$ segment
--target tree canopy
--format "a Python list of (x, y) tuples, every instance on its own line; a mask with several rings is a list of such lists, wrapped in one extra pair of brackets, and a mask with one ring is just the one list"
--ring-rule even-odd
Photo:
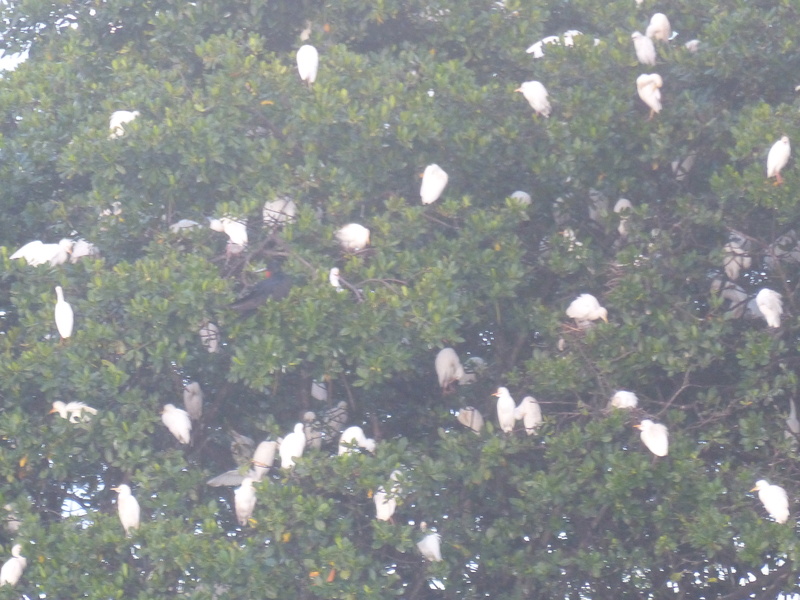
[[(6, 51), (29, 50), (29, 60), (0, 78), (0, 403), (0, 503), (7, 515), (0, 541), (4, 558), (18, 542), (29, 564), (16, 587), (0, 587), (0, 598), (382, 599), (387, 598), (773, 598), (798, 591), (800, 563), (796, 505), (800, 484), (797, 438), (786, 423), (798, 389), (800, 173), (791, 158), (778, 180), (766, 176), (767, 153), (782, 136), (800, 141), (800, 39), (797, 2), (682, 0), (543, 0), (217, 1), (145, 0), (11, 0), (0, 7)], [(238, 432), (258, 442), (286, 437), (310, 410), (321, 425), (340, 405), (378, 446), (337, 456), (338, 428), (328, 426), (320, 449), (308, 448), (291, 470), (275, 466), (255, 484), (256, 507), (243, 526), (236, 519), (233, 487), (210, 487), (205, 481), (236, 466), (229, 447)], [(32, 239), (54, 244), (63, 238), (91, 241), (100, 253), (58, 265), (32, 266), (9, 256)], [(538, 399), (545, 421), (531, 436), (519, 420), (512, 434), (501, 432), (493, 395), (499, 387)], [(185, 446), (160, 421), (164, 404), (181, 405), (188, 382), (200, 383), (205, 404)], [(656, 65), (639, 64), (631, 37), (659, 11), (669, 16), (671, 41), (656, 41)], [(444, 347), (455, 348), (475, 382), (439, 388), (433, 360)], [(751, 490), (761, 478), (788, 490), (789, 523), (775, 522)], [(115, 486), (129, 485), (141, 508), (141, 525), (126, 536), (117, 514)], [(228, 305), (258, 287), (266, 269), (282, 278), (281, 291), (254, 308), (238, 311)], [(655, 458), (642, 443), (636, 426), (645, 418), (669, 427), (669, 455)], [(578, 324), (564, 312), (584, 292), (606, 307), (608, 323)], [(438, 201), (420, 202), (420, 176), (429, 164), (439, 164), (449, 178)], [(74, 334), (61, 340), (54, 324), (55, 286), (61, 286), (75, 314)], [(663, 109), (654, 115), (637, 94), (637, 76), (660, 74)], [(765, 287), (783, 295), (781, 327), (769, 327), (754, 299)], [(319, 50), (319, 74), (310, 86), (297, 75), (296, 52), (305, 43)], [(370, 229), (370, 246), (346, 251), (335, 233), (350, 222)], [(517, 88), (535, 80), (546, 87), (551, 113), (537, 115)], [(294, 220), (264, 224), (263, 204), (290, 200), (298, 207)], [(425, 525), (441, 536), (441, 561), (427, 561), (418, 548)], [(67, 419), (48, 413), (55, 401), (86, 403), (98, 412)], [(398, 501), (392, 521), (376, 520), (373, 496), (384, 492)], [(247, 244), (233, 244), (208, 218), (246, 226)], [(477, 407), (487, 422), (478, 435), (458, 422), (458, 410)], [(619, 389), (636, 393), (638, 408), (612, 410), (608, 402)], [(115, 111), (139, 111), (115, 135), (108, 122)], [(539, 58), (525, 50), (550, 35)], [(328, 282), (334, 266), (343, 279), (340, 290)], [(199, 226), (172, 231), (182, 218)]]

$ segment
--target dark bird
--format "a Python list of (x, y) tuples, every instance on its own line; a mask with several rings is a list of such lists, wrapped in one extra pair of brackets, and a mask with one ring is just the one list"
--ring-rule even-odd
[(265, 279), (255, 284), (245, 296), (227, 306), (232, 309), (243, 312), (256, 309), (263, 304), (269, 299), (279, 300), (285, 298), (288, 294), (292, 286), (292, 279), (283, 272), (278, 272), (264, 271)]

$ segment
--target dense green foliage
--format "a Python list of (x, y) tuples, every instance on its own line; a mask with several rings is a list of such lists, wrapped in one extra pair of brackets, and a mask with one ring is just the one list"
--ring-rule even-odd
[[(16, 589), (0, 588), (0, 598), (298, 598), (773, 598), (799, 588), (800, 552), (794, 511), (785, 526), (772, 521), (750, 489), (759, 478), (786, 487), (792, 505), (800, 486), (800, 464), (793, 439), (784, 436), (790, 400), (798, 393), (797, 236), (784, 236), (800, 223), (800, 172), (791, 160), (779, 186), (764, 176), (767, 151), (783, 134), (800, 143), (798, 4), (793, 0), (643, 0), (504, 0), (183, 1), (179, 0), (17, 0), (1, 7), (8, 50), (30, 47), (30, 59), (0, 80), (0, 305), (4, 308), (0, 341), (0, 501), (23, 521), (19, 532), (0, 531), (3, 557), (19, 542), (29, 565)], [(286, 435), (307, 409), (320, 413), (343, 399), (350, 405), (350, 419), (380, 441), (376, 452), (337, 457), (335, 442), (307, 452), (292, 472), (277, 468), (257, 486), (258, 505), (247, 527), (235, 523), (232, 489), (207, 487), (206, 479), (234, 466), (228, 447), (232, 428), (258, 440)], [(733, 232), (745, 240), (753, 265), (735, 281), (751, 299), (764, 286), (783, 293), (785, 315), (779, 330), (739, 311), (711, 288), (725, 284), (723, 247)], [(540, 400), (546, 421), (536, 436), (500, 433), (491, 394), (499, 385)], [(38, 269), (7, 258), (26, 241), (56, 242), (66, 236), (93, 241), (102, 257)], [(183, 385), (199, 380), (207, 402), (190, 447), (181, 447), (160, 422), (161, 406), (181, 402)], [(225, 307), (258, 279), (257, 270), (278, 265), (294, 279), (289, 297), (242, 316)], [(487, 361), (476, 382), (442, 396), (433, 369), (434, 356), (445, 345)], [(630, 38), (657, 10), (667, 13), (678, 36), (659, 46), (656, 67), (638, 65)], [(215, 216), (248, 219), (250, 242), (244, 254), (226, 257), (226, 235), (204, 227), (171, 234), (169, 223)], [(608, 309), (610, 323), (579, 331), (563, 312), (575, 295), (592, 292)], [(142, 527), (126, 539), (116, 513), (113, 486), (128, 482), (142, 507)], [(633, 425), (646, 416), (670, 426), (670, 456), (657, 460), (643, 447)], [(377, 521), (370, 497), (399, 468), (403, 490), (393, 522)], [(298, 219), (276, 232), (262, 226), (262, 204), (285, 195), (297, 201)], [(294, 58), (303, 30), (320, 52), (319, 76), (311, 88), (300, 81)], [(436, 204), (419, 203), (419, 173), (432, 162), (449, 172), (449, 185)], [(664, 109), (652, 119), (636, 92), (635, 77), (650, 71), (662, 75)], [(60, 343), (53, 319), (54, 285), (61, 285), (76, 314), (75, 335)], [(370, 227), (373, 245), (362, 252), (343, 252), (333, 233), (349, 221)], [(549, 120), (535, 115), (516, 87), (535, 78), (548, 88), (553, 109)], [(72, 424), (47, 412), (55, 400), (86, 402), (99, 410), (91, 422)], [(422, 520), (441, 534), (443, 562), (425, 562), (416, 548)], [(548, 44), (540, 60), (524, 52), (535, 40), (578, 28), (573, 48)], [(478, 437), (458, 424), (453, 413), (468, 404), (480, 408), (488, 424)], [(119, 139), (109, 139), (108, 116), (115, 110), (141, 111)], [(639, 410), (609, 412), (608, 399), (619, 388), (638, 393)], [(221, 328), (221, 351), (209, 354), (197, 332), (209, 320)], [(622, 196), (633, 202), (623, 237), (613, 205)], [(333, 265), (352, 286), (339, 293), (327, 283)], [(328, 382), (329, 402), (310, 397), (311, 380)], [(675, 177), (672, 162), (696, 157), (686, 177)], [(508, 198), (517, 189), (532, 194), (528, 207)], [(683, 46), (694, 37), (701, 41), (696, 54)]]

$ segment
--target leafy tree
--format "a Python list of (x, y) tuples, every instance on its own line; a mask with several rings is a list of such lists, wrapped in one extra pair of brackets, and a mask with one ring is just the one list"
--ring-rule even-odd
[[(0, 588), (3, 598), (388, 598), (774, 598), (799, 589), (795, 505), (787, 525), (774, 523), (750, 490), (759, 478), (784, 486), (794, 502), (800, 482), (795, 436), (786, 436), (788, 408), (798, 389), (798, 174), (790, 161), (781, 186), (765, 178), (766, 152), (783, 134), (800, 141), (796, 80), (800, 59), (795, 2), (680, 0), (662, 2), (399, 0), (188, 2), (169, 0), (17, 0), (1, 6), (7, 51), (30, 48), (30, 59), (0, 80), (0, 197), (2, 332), (0, 339), (0, 494), (10, 519), (0, 541), (5, 555), (20, 542), (29, 565), (16, 589)], [(231, 488), (208, 487), (205, 480), (235, 466), (228, 450), (232, 429), (258, 440), (287, 435), (308, 409), (320, 414), (346, 401), (349, 421), (379, 440), (376, 452), (337, 456), (334, 435), (288, 470), (276, 466), (257, 486), (257, 506), (247, 526), (237, 525)], [(54, 243), (63, 237), (90, 239), (102, 254), (52, 268), (8, 260), (14, 249), (35, 238)], [(533, 393), (542, 405), (546, 423), (533, 435), (500, 433), (491, 394), (503, 384), (518, 400)], [(185, 384), (199, 381), (207, 402), (188, 447), (180, 445), (159, 421), (163, 404), (180, 404)], [(445, 345), (486, 361), (475, 382), (442, 396), (433, 371), (434, 356)], [(288, 296), (240, 315), (226, 306), (256, 282), (262, 269), (282, 269), (294, 282)], [(659, 47), (656, 67), (638, 65), (630, 38), (658, 9), (668, 14), (677, 36)], [(579, 293), (593, 293), (608, 310), (609, 322), (581, 330), (563, 312)], [(142, 508), (142, 526), (126, 539), (116, 514), (114, 485), (129, 483)], [(656, 459), (643, 447), (633, 426), (647, 416), (670, 427), (670, 456)], [(765, 286), (783, 294), (784, 320), (776, 331), (744, 304)], [(208, 216), (247, 221), (250, 242), (241, 254), (226, 253), (226, 236), (206, 227)], [(649, 71), (663, 76), (663, 110), (652, 119), (636, 94), (635, 77)], [(376, 521), (371, 497), (397, 469), (400, 488), (394, 522)], [(442, 199), (425, 207), (419, 201), (419, 174), (433, 162), (450, 174)], [(59, 342), (53, 319), (54, 285), (61, 285), (77, 316), (73, 338)], [(297, 220), (275, 229), (262, 225), (262, 204), (286, 196), (297, 202)], [(550, 93), (552, 116), (539, 118), (515, 90), (525, 80), (540, 80)], [(359, 252), (343, 252), (333, 234), (350, 221), (370, 227), (373, 245)], [(294, 52), (305, 42), (320, 50), (319, 77), (309, 88), (297, 76)], [(416, 548), (422, 521), (441, 534), (443, 562), (425, 562)], [(86, 402), (99, 413), (76, 424), (47, 413), (57, 400)], [(735, 281), (723, 269), (732, 233), (751, 261)], [(538, 60), (524, 50), (537, 39), (578, 28), (573, 45), (548, 44)], [(453, 413), (471, 404), (488, 420), (480, 436), (460, 426)], [(108, 116), (116, 110), (139, 110), (121, 138), (109, 139)], [(639, 409), (610, 411), (607, 402), (621, 388), (638, 394)], [(220, 351), (210, 353), (197, 332), (210, 321), (220, 327)], [(340, 292), (328, 284), (328, 270), (336, 265), (348, 285)], [(203, 226), (173, 234), (169, 224), (193, 218)], [(327, 383), (328, 401), (311, 397), (313, 380)], [(509, 197), (518, 189), (532, 195), (529, 206)], [(611, 209), (624, 196), (633, 206), (622, 214)], [(700, 39), (697, 53), (683, 44)]]

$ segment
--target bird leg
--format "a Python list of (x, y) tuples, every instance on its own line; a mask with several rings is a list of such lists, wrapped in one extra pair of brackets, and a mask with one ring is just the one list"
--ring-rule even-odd
[(777, 174), (776, 172), (776, 180), (774, 184), (776, 186), (783, 184), (784, 181), (779, 171)]

